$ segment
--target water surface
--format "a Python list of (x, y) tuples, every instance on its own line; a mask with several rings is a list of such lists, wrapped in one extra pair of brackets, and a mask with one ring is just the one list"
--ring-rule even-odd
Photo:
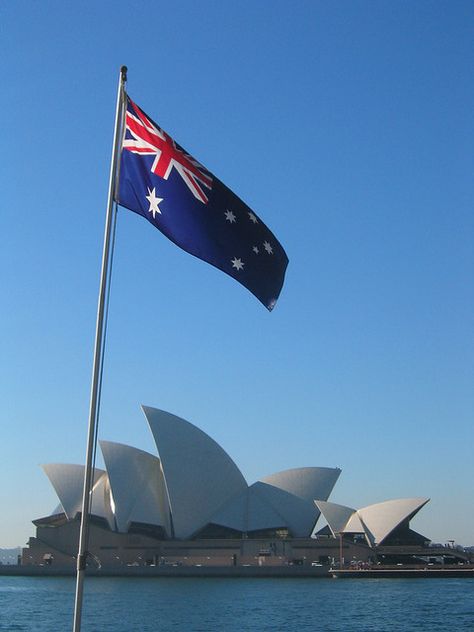
[[(474, 579), (439, 578), (419, 579), (288, 579), (146, 578), (87, 578), (86, 583), (82, 630), (88, 632), (175, 632), (320, 631), (324, 632), (381, 631), (397, 632), (474, 630)], [(72, 621), (75, 581), (70, 578), (0, 577), (0, 632), (59, 632), (72, 629)]]

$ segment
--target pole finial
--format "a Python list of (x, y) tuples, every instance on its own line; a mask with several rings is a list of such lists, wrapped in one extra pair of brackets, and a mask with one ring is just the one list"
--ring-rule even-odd
[(127, 66), (123, 65), (120, 70), (121, 76), (122, 81), (125, 82), (127, 81), (127, 73), (128, 69)]

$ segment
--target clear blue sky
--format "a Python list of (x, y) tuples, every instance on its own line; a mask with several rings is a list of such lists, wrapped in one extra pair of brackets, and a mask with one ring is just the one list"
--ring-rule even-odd
[(286, 283), (275, 311), (269, 314), (253, 296), (227, 276), (176, 248), (140, 216), (120, 210), (99, 437), (156, 452), (139, 404), (159, 407), (189, 419), (217, 440), (231, 454), (250, 483), (273, 472), (297, 466), (340, 466), (343, 471), (331, 499), (357, 507), (396, 497), (427, 496), (432, 499), (412, 525), (434, 540), (474, 544), (473, 461), (474, 361), (473, 130), (473, 3), (466, 1), (319, 1), (33, 2), (18, 0), (0, 4), (0, 71), (3, 101), (0, 237), (1, 310), (0, 399), (0, 546), (22, 545), (35, 530), (30, 520), (50, 513), (57, 497), (38, 465), (45, 462), (84, 463), (94, 328), (118, 70), (121, 64), (129, 65), (129, 93), (140, 106), (253, 208), (279, 237), (290, 259)]

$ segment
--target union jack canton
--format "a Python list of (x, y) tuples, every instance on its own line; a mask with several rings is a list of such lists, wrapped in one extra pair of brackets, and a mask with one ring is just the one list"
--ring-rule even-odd
[(284, 250), (273, 234), (248, 206), (202, 165), (191, 156), (154, 122), (127, 96), (127, 104), (124, 137), (122, 145), (119, 184), (115, 197), (117, 203), (143, 216), (179, 247), (225, 272), (246, 287), (271, 311), (275, 305), (283, 284), (288, 259)]

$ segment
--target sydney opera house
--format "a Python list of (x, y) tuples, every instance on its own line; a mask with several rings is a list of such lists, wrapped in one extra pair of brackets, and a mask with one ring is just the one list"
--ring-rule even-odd
[[(250, 485), (229, 455), (210, 437), (191, 423), (167, 412), (148, 407), (142, 407), (156, 444), (158, 456), (119, 443), (100, 441), (105, 469), (95, 469), (91, 507), (90, 552), (92, 560), (101, 566), (138, 565), (254, 565), (325, 564), (334, 563), (342, 553), (346, 559), (371, 560), (382, 551), (388, 555), (401, 546), (424, 546), (428, 540), (411, 529), (409, 522), (429, 500), (425, 498), (405, 498), (372, 505), (358, 510), (329, 502), (330, 495), (341, 473), (341, 469), (325, 467), (302, 467), (271, 474)], [(59, 504), (52, 514), (33, 521), (38, 531), (23, 551), (22, 564), (46, 564), (74, 565), (77, 548), (84, 470), (83, 465), (55, 464), (42, 466), (59, 499)]]

